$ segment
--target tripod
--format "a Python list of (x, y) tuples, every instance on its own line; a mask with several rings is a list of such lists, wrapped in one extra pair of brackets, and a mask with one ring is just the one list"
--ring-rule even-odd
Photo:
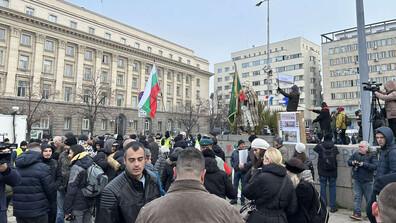
[[(379, 100), (374, 93), (373, 91), (372, 93), (371, 105), (370, 114), (370, 124), (369, 129), (373, 129), (371, 130), (373, 131), (369, 131), (369, 139), (370, 137), (372, 132), (374, 133), (374, 130), (381, 126), (387, 125), (386, 124), (386, 118), (385, 111), (381, 106), (381, 104)], [(378, 112), (378, 108), (380, 109)]]

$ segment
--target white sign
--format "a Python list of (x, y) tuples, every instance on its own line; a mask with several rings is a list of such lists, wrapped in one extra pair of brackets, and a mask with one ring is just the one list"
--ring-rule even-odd
[(248, 150), (246, 149), (242, 150), (239, 150), (239, 162), (240, 164), (245, 163), (247, 162), (248, 152)]
[(282, 74), (278, 74), (278, 78), (279, 82), (281, 82), (289, 84), (294, 84), (294, 76), (290, 75)]
[(146, 117), (147, 114), (146, 111), (145, 111), (141, 109), (139, 109), (138, 113), (138, 117), (142, 118)]
[(283, 139), (283, 143), (286, 144), (295, 144), (299, 142), (300, 142), (300, 129), (299, 131), (300, 124), (296, 117), (297, 117), (297, 113), (295, 112), (281, 112), (280, 115), (280, 119), (278, 124), (279, 128), (279, 136)]

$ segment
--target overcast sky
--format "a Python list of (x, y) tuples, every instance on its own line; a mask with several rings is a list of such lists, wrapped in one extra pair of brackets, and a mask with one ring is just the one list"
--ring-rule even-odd
[[(72, 3), (116, 20), (193, 50), (197, 56), (207, 59), (210, 64), (210, 71), (213, 72), (214, 64), (230, 60), (231, 53), (252, 47), (252, 45), (258, 46), (267, 44), (266, 34), (267, 4), (263, 4), (259, 7), (254, 7), (259, 0), (144, 0), (66, 0)], [(320, 45), (320, 34), (348, 28), (356, 27), (356, 0), (270, 0), (270, 42), (275, 42), (300, 36)], [(396, 0), (365, 0), (365, 20), (366, 24), (395, 19)]]

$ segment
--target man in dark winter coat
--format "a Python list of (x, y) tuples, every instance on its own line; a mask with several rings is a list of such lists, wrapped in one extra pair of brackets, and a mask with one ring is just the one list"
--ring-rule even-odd
[(350, 157), (348, 161), (348, 166), (353, 167), (353, 176), (354, 182), (353, 186), (354, 196), (354, 213), (350, 218), (357, 220), (361, 220), (362, 195), (366, 198), (366, 204), (372, 191), (374, 172), (377, 168), (378, 162), (378, 158), (376, 152), (371, 152), (370, 146), (367, 141), (362, 141), (359, 145), (359, 150)]
[[(239, 162), (240, 164), (239, 155), (240, 151), (245, 152), (246, 150), (245, 143), (242, 139), (238, 141), (237, 149), (232, 152), (231, 161), (231, 165), (234, 169), (234, 186), (237, 191), (239, 187), (239, 182), (241, 182), (242, 186), (242, 191), (246, 182), (244, 180), (246, 173), (249, 169), (241, 168), (239, 168)], [(240, 199), (242, 207), (245, 203), (245, 199), (243, 195), (241, 193), (241, 197)], [(237, 204), (237, 197), (236, 197), (230, 201), (230, 204)]]
[(39, 143), (30, 143), (27, 151), (23, 153), (15, 159), (15, 164), (22, 178), (21, 184), (17, 186), (13, 187), (13, 204), (14, 210), (13, 214), (16, 218), (17, 222), (41, 222), (45, 223), (48, 222), (48, 216), (47, 211), (51, 202), (55, 202), (56, 196), (56, 189), (51, 173), (50, 167), (42, 162), (40, 150), (41, 151)]
[[(18, 171), (14, 168), (12, 164), (8, 163), (2, 163), (4, 164), (0, 164), (0, 222), (8, 223), (7, 222), (7, 210), (6, 201), (5, 184), (9, 185), (13, 187), (21, 183), (21, 177)], [(12, 152), (8, 149), (4, 149), (3, 152)]]
[(218, 142), (216, 136), (211, 136), (210, 138), (213, 142), (212, 149), (216, 156), (220, 157), (224, 162), (225, 160), (225, 154), (221, 147), (216, 143)]
[(292, 112), (297, 111), (299, 101), (300, 97), (300, 93), (298, 90), (298, 89), (297, 85), (293, 85), (291, 88), (291, 92), (289, 93), (284, 92), (280, 87), (276, 90), (284, 96), (288, 98), (289, 98), (286, 111), (288, 112)]
[(212, 194), (214, 194), (220, 197), (225, 199), (226, 197), (229, 199), (237, 199), (237, 189), (233, 185), (231, 181), (226, 172), (219, 169), (216, 162), (215, 157), (213, 150), (206, 149), (202, 151), (205, 158), (205, 166), (206, 172), (204, 180), (204, 185), (207, 190)]
[[(43, 163), (49, 166), (51, 171), (51, 175), (54, 180), (54, 183), (57, 190), (59, 189), (59, 188), (62, 184), (63, 177), (62, 175), (61, 168), (57, 168), (58, 166), (58, 162), (54, 159), (52, 158), (53, 150), (52, 145), (50, 144), (42, 144), (41, 149), (42, 159)], [(56, 221), (57, 212), (57, 208), (56, 199), (55, 201), (50, 203), (50, 208), (48, 214), (48, 222), (52, 223)]]
[[(319, 122), (322, 133), (323, 136), (332, 131), (331, 128), (331, 118), (329, 109), (326, 103), (327, 102), (322, 102), (321, 107), (322, 108), (321, 110), (313, 109), (308, 109), (306, 110), (312, 111), (318, 114), (319, 114), (312, 122), (312, 123)], [(318, 139), (321, 140), (322, 138)]]
[(71, 160), (71, 164), (70, 174), (63, 206), (65, 215), (65, 219), (71, 216), (75, 219), (70, 222), (75, 223), (90, 223), (92, 220), (92, 210), (95, 203), (95, 198), (85, 197), (81, 189), (86, 186), (87, 176), (87, 170), (93, 163), (93, 161), (82, 145), (73, 145), (70, 149), (68, 158)]
[(145, 165), (145, 151), (142, 144), (133, 142), (126, 145), (124, 156), (124, 160), (126, 167), (125, 171), (119, 175), (104, 188), (101, 195), (101, 202), (99, 214), (96, 219), (96, 223), (118, 223), (135, 222), (135, 221), (140, 210), (145, 204), (161, 196), (159, 186), (156, 175), (150, 171), (144, 169)]
[(380, 127), (375, 130), (375, 134), (376, 140), (378, 145), (381, 146), (381, 154), (379, 158), (378, 167), (376, 177), (378, 178), (387, 174), (393, 173), (396, 172), (396, 147), (394, 139), (393, 131), (388, 127)]
[(336, 190), (337, 170), (337, 166), (338, 166), (336, 157), (339, 153), (338, 149), (334, 144), (332, 140), (332, 133), (327, 133), (324, 138), (324, 142), (318, 144), (314, 147), (314, 151), (318, 154), (318, 161), (317, 166), (318, 170), (318, 174), (320, 178), (320, 189), (321, 187), (320, 193), (327, 205), (327, 182), (329, 182), (330, 194), (330, 212), (334, 213), (334, 212), (338, 211), (335, 204), (336, 200)]

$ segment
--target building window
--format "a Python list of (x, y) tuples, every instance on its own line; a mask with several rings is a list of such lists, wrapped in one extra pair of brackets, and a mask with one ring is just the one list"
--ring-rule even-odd
[(105, 33), (105, 39), (110, 40), (111, 38), (111, 34), (109, 33)]
[(145, 69), (145, 74), (149, 74), (150, 72), (150, 66), (146, 66)]
[(89, 130), (89, 119), (85, 118), (83, 118), (82, 123), (82, 130)]
[(135, 48), (139, 49), (140, 48), (140, 44), (139, 43), (135, 43)]
[(21, 97), (25, 97), (26, 95), (27, 82), (25, 81), (19, 81), (18, 84), (18, 89), (17, 96)]
[[(260, 65), (260, 61), (259, 60), (257, 61), (253, 61), (253, 66), (257, 66)], [(283, 56), (282, 56), (278, 58), (282, 58), (278, 60), (277, 58), (277, 61), (283, 60)]]
[(89, 34), (94, 35), (95, 31), (95, 29), (91, 27), (89, 27)]
[(190, 80), (190, 75), (186, 75), (186, 78), (185, 79), (187, 84)]
[(151, 47), (147, 47), (147, 51), (151, 53), (152, 52), (152, 48)]
[(45, 45), (45, 50), (49, 51), (53, 51), (54, 49), (54, 42), (52, 41), (46, 40)]
[(123, 82), (124, 76), (125, 75), (119, 74), (117, 76), (117, 85), (119, 86), (123, 86)]
[(106, 71), (102, 71), (101, 78), (101, 83), (107, 83), (108, 72)]
[(122, 106), (123, 102), (123, 95), (121, 94), (120, 93), (117, 97), (117, 106), (120, 106), (118, 107)]
[(136, 96), (132, 96), (132, 108), (136, 108), (137, 106), (137, 97)]
[(91, 80), (91, 68), (85, 68), (84, 71), (84, 80)]
[(230, 76), (226, 76), (224, 80), (226, 81), (230, 81)]
[(50, 60), (44, 60), (44, 73), (52, 73), (52, 61)]
[(47, 84), (43, 84), (43, 88), (42, 97), (44, 99), (49, 99), (51, 91), (51, 85)]
[(64, 92), (64, 101), (71, 101), (71, 97), (72, 89), (69, 87), (65, 87)]
[(132, 65), (133, 71), (137, 71), (138, 69), (138, 64), (135, 62), (133, 62), (133, 67)]
[(90, 95), (90, 91), (88, 90), (84, 90), (83, 101), (85, 103), (89, 103)]
[(70, 24), (70, 28), (75, 29), (77, 29), (77, 23), (73, 21), (71, 21)]
[(138, 121), (137, 120), (133, 120), (133, 130), (137, 130), (138, 128)]
[(220, 69), (217, 69), (217, 73), (222, 73), (222, 68), (218, 68)]
[(222, 89), (222, 86), (218, 86), (217, 89), (219, 91), (223, 90)]
[(179, 57), (178, 60), (178, 62), (182, 62), (182, 57)]
[(108, 55), (103, 55), (102, 62), (104, 64), (108, 64), (108, 59), (109, 61)]
[(57, 16), (53, 15), (49, 15), (49, 21), (55, 23), (57, 22)]
[(22, 34), (21, 43), (22, 45), (29, 46), (31, 45), (31, 37), (30, 35)]
[(169, 54), (169, 59), (173, 59), (173, 55), (171, 54)]
[(182, 77), (181, 73), (177, 73), (177, 81), (181, 81), (181, 75)]
[(257, 76), (260, 75), (260, 71), (253, 71), (253, 76)]
[(101, 130), (107, 130), (107, 119), (102, 119), (101, 122)]
[(162, 122), (160, 121), (158, 121), (157, 126), (157, 131), (160, 132), (162, 131)]
[(188, 99), (189, 95), (189, 88), (185, 88), (185, 95)]
[(66, 54), (67, 56), (71, 56), (74, 57), (74, 47), (72, 46), (67, 46), (66, 50)]
[(170, 80), (172, 79), (171, 74), (171, 72), (169, 70), (167, 73), (167, 79)]
[(68, 77), (72, 77), (73, 67), (74, 66), (70, 64), (66, 64), (65, 67), (65, 74), (64, 76)]
[[(230, 89), (230, 85), (225, 85), (224, 88), (224, 90), (229, 90)], [(259, 82), (259, 81), (258, 80), (258, 82)]]
[(219, 77), (217, 80), (217, 82), (222, 82), (222, 77)]
[(161, 50), (159, 50), (159, 56), (163, 56), (163, 51)]
[(5, 30), (4, 29), (0, 29), (0, 40), (4, 40), (5, 38)]
[(333, 48), (329, 48), (329, 54), (333, 54), (334, 53), (334, 49)]
[(191, 61), (189, 60), (187, 60), (187, 64), (190, 65), (191, 63)]
[(138, 88), (138, 78), (134, 77), (133, 79), (132, 77), (132, 88)]
[(242, 68), (246, 68), (249, 67), (249, 63), (242, 63)]
[(180, 86), (177, 86), (176, 91), (176, 95), (179, 96), (181, 95), (180, 88)]
[(126, 43), (126, 39), (125, 38), (121, 38), (120, 43), (121, 41), (121, 44), (125, 45)]
[(171, 94), (171, 85), (169, 83), (167, 86), (167, 94)]
[(65, 118), (64, 121), (64, 129), (70, 129), (71, 127), (71, 118), (67, 117), (69, 118)]
[(86, 50), (85, 53), (85, 59), (88, 60), (92, 60), (92, 51), (90, 50)]
[(252, 86), (259, 86), (260, 85), (260, 81), (253, 81), (252, 84)]
[(199, 86), (200, 86), (200, 79), (197, 78), (196, 85)]
[[(0, 50), (0, 65), (4, 64), (3, 63), (3, 51)], [(0, 85), (1, 85), (1, 84), (0, 83)]]
[(21, 55), (19, 59), (19, 69), (26, 69), (24, 70), (28, 69), (29, 65), (29, 58), (30, 57)]
[(26, 7), (26, 11), (25, 11), (27, 15), (35, 16), (34, 15), (34, 9), (29, 7)]
[(118, 67), (123, 68), (124, 66), (124, 59), (119, 59), (118, 62)]

